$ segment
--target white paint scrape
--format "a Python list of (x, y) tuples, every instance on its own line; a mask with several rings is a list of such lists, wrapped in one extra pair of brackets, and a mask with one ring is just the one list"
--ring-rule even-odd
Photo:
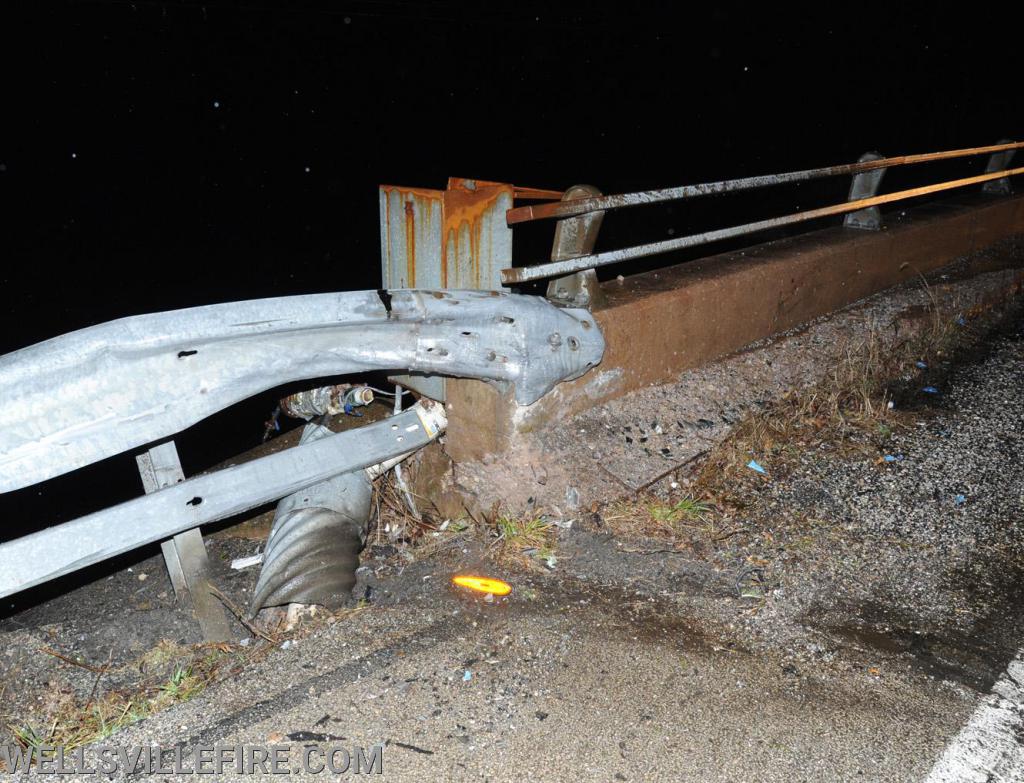
[(972, 715), (969, 721), (947, 747), (926, 778), (924, 783), (1007, 783), (1024, 781), (1024, 650), (1021, 650)]

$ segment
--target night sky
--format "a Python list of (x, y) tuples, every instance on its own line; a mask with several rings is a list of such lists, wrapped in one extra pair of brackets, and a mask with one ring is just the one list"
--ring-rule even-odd
[[(611, 192), (849, 161), (871, 148), (891, 154), (991, 143), (1020, 131), (1019, 60), (1011, 29), (988, 20), (894, 6), (854, 23), (854, 10), (816, 3), (813, 10), (760, 12), (714, 4), (712, 13), (671, 13), (683, 4), (589, 3), (272, 2), (104, 2), (7, 4), (7, 93), (0, 147), (0, 180), (9, 204), (4, 282), (15, 323), (4, 330), (2, 350), (117, 315), (240, 298), (377, 286), (379, 275), (377, 183), (441, 187), (450, 174), (554, 188), (585, 181)], [(601, 248), (628, 240), (631, 221), (643, 226), (636, 240), (662, 239), (666, 231), (727, 226), (746, 213), (768, 214), (843, 197), (847, 182), (833, 181), (812, 196), (793, 190), (685, 209), (666, 205), (639, 216), (620, 213), (606, 220)], [(518, 255), (543, 253), (551, 239), (548, 225), (532, 245), (527, 230)]]
[[(122, 315), (244, 298), (375, 287), (379, 284), (378, 183), (441, 187), (450, 174), (558, 189), (586, 181), (610, 193), (852, 161), (868, 149), (895, 154), (988, 144), (1022, 135), (1019, 51), (1010, 19), (935, 10), (939, 4), (864, 6), (821, 3), (799, 10), (714, 3), (697, 12), (685, 4), (546, 2), (485, 3), (405, 2), (120, 2), (4, 3), (4, 95), (0, 131), (0, 186), (4, 195), (3, 352), (79, 327)], [(832, 182), (689, 206), (669, 205), (606, 217), (599, 250), (843, 200), (849, 182)], [(213, 448), (182, 446), (187, 471), (258, 442), (266, 400), (251, 403)], [(888, 173), (886, 188), (981, 169), (978, 160)], [(517, 232), (516, 258), (541, 261), (550, 246), (550, 224)], [(56, 501), (30, 513), (40, 518), (62, 506)]]

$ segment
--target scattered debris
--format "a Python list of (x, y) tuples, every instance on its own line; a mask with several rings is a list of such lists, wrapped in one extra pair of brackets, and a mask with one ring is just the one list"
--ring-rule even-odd
[(393, 745), (400, 748), (412, 751), (416, 753), (427, 755), (433, 755), (435, 751), (433, 751), (407, 743), (395, 740), (388, 740), (387, 744)]
[(747, 467), (757, 472), (762, 474), (766, 474), (765, 468), (756, 461), (752, 459), (747, 463)]
[(263, 560), (263, 553), (260, 553), (250, 556), (233, 559), (230, 566), (233, 570), (243, 570), (250, 567), (261, 564)]
[(368, 386), (354, 386), (350, 384), (338, 384), (295, 393), (280, 400), (279, 407), (280, 411), (291, 417), (309, 421), (321, 415), (354, 414), (354, 408), (368, 405), (374, 401), (374, 392)]
[(290, 603), (287, 608), (283, 630), (286, 632), (292, 632), (299, 624), (303, 617), (316, 618), (318, 606), (314, 604)]
[(926, 386), (922, 388), (922, 392), (930, 394), (938, 394), (939, 390), (933, 386)]
[(346, 738), (336, 735), (318, 732), (304, 731), (296, 731), (286, 735), (287, 739), (294, 742), (315, 742), (320, 743), (338, 741), (342, 741)]
[(736, 577), (735, 584), (737, 593), (740, 598), (760, 600), (765, 599), (764, 569), (758, 565), (751, 565), (743, 568)]

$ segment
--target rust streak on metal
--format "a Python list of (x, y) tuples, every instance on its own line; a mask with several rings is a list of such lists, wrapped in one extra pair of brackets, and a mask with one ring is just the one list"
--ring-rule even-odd
[(563, 218), (595, 211), (658, 203), (674, 200), (699, 197), (829, 177), (854, 174), (880, 169), (979, 155), (1024, 148), (1024, 142), (1009, 143), (947, 151), (899, 156), (849, 164), (844, 164), (772, 175), (764, 175), (663, 189), (547, 203), (513, 208), (505, 214), (508, 225), (548, 218)]
[(415, 260), (415, 247), (416, 243), (415, 234), (416, 227), (415, 222), (415, 208), (413, 202), (407, 200), (404, 205), (405, 225), (406, 251), (407, 284), (410, 288), (415, 286), (416, 265)]
[[(511, 187), (505, 184), (478, 180), (472, 181), (459, 178), (450, 178), (447, 189), (444, 194), (442, 271), (443, 279), (446, 283), (450, 261), (456, 263), (462, 255), (462, 243), (467, 240), (469, 244), (467, 256), (472, 266), (472, 287), (481, 288), (483, 277), (480, 260), (485, 256), (490, 259), (491, 253), (481, 254), (481, 244), (484, 233), (484, 221), (487, 215), (496, 208), (499, 198)], [(460, 286), (465, 287), (468, 281), (460, 280)]]
[[(396, 194), (401, 204), (404, 222), (402, 234), (406, 249), (405, 256), (404, 280), (393, 282), (393, 286), (410, 288), (416, 286), (416, 271), (417, 235), (430, 225), (432, 212), (439, 197), (438, 191), (426, 189), (388, 185), (381, 185), (380, 190), (389, 196)], [(390, 236), (392, 216), (390, 209), (385, 209), (383, 215), (386, 226), (386, 235)], [(398, 214), (395, 218), (397, 223)]]

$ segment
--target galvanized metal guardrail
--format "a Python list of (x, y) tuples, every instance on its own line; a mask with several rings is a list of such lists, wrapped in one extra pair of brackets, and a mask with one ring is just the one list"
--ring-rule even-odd
[(379, 370), (397, 370), (476, 378), (508, 386), (520, 404), (530, 405), (562, 381), (579, 376), (601, 361), (605, 340), (587, 310), (558, 307), (542, 298), (490, 291), (379, 289), (226, 303), (132, 317), (88, 327), (0, 357), (0, 493), (26, 487), (128, 450), (157, 443), (136, 458), (146, 495), (0, 544), (0, 599), (159, 540), (177, 597), (192, 603), (206, 640), (224, 640), (231, 633), (222, 609), (210, 592), (208, 561), (199, 527), (283, 498), (252, 611), (268, 602), (300, 600), (340, 603), (353, 583), (362, 525), (369, 520), (371, 474), (397, 466), (397, 461), (437, 438), (447, 424), (443, 404), (424, 398), (403, 412), (399, 392), (393, 417), (334, 435), (327, 429), (292, 448), (207, 474), (186, 479), (172, 441), (158, 442), (244, 398), (289, 381)]
[[(869, 152), (856, 163), (632, 193), (571, 199), (509, 209), (505, 216), (509, 225), (549, 218), (565, 219), (610, 210), (722, 194), (844, 175), (854, 175), (849, 201), (843, 203), (667, 240), (529, 266), (501, 269), (501, 280), (505, 286), (572, 274), (633, 259), (679, 250), (835, 215), (858, 213), (859, 220), (846, 220), (848, 226), (877, 229), (880, 225), (877, 207), (884, 204), (967, 186), (985, 183), (989, 192), (1009, 192), (1009, 177), (1024, 173), (1024, 167), (1008, 168), (1014, 152), (1024, 146), (1024, 142), (1003, 141), (996, 145), (885, 158)], [(990, 155), (986, 173), (876, 196), (883, 172), (892, 167), (983, 155)]]

